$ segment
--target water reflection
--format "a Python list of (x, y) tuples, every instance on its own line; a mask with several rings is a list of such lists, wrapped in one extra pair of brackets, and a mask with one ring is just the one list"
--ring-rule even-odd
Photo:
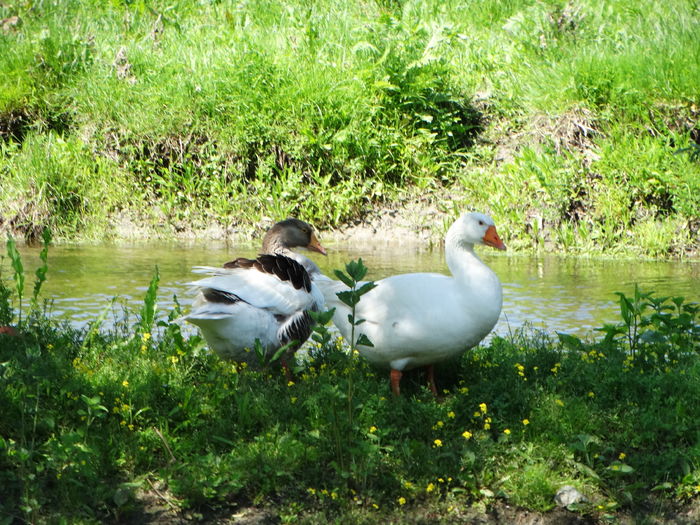
[[(496, 332), (503, 335), (527, 323), (549, 332), (560, 331), (585, 335), (605, 323), (618, 321), (615, 291), (631, 293), (635, 283), (660, 295), (683, 296), (692, 301), (700, 301), (700, 262), (670, 262), (568, 258), (551, 256), (539, 257), (502, 255), (488, 249), (480, 249), (481, 257), (498, 273), (504, 288), (504, 307)], [(48, 280), (44, 286), (43, 297), (53, 299), (53, 314), (68, 318), (77, 326), (82, 326), (95, 319), (117, 296), (134, 312), (138, 312), (156, 265), (160, 272), (159, 310), (163, 317), (172, 309), (174, 294), (185, 308), (192, 302), (185, 283), (196, 278), (190, 271), (194, 265), (219, 265), (237, 256), (255, 256), (256, 247), (225, 244), (140, 243), (127, 246), (54, 246), (50, 249)], [(417, 271), (448, 272), (441, 247), (432, 250), (416, 245), (401, 247), (395, 245), (363, 243), (362, 247), (328, 246), (329, 257), (312, 255), (324, 272), (331, 274), (334, 268), (342, 268), (348, 260), (361, 257), (370, 270), (369, 278), (378, 279), (392, 274)], [(26, 272), (27, 293), (31, 292), (34, 271), (38, 263), (39, 248), (20, 248)], [(11, 274), (9, 262), (5, 257), (2, 261), (2, 274), (6, 280)], [(114, 315), (122, 315), (119, 308)]]

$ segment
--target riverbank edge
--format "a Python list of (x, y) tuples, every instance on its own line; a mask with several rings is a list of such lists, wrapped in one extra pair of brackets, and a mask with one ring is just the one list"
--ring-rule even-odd
[[(372, 245), (403, 246), (425, 245), (429, 249), (442, 246), (445, 233), (459, 213), (470, 211), (491, 212), (467, 204), (468, 196), (450, 187), (421, 194), (415, 191), (396, 199), (377, 204), (357, 218), (333, 228), (317, 229), (321, 243), (332, 245), (372, 243)], [(263, 217), (260, 221), (236, 223), (215, 219), (205, 224), (200, 220), (198, 224), (170, 221), (151, 212), (146, 213), (127, 210), (111, 215), (106, 226), (94, 234), (86, 236), (54, 236), (54, 242), (61, 244), (98, 244), (104, 242), (119, 245), (152, 241), (170, 241), (182, 243), (225, 242), (240, 244), (256, 243), (278, 218)], [(622, 259), (637, 258), (648, 260), (700, 260), (700, 234), (696, 235), (693, 243), (684, 247), (680, 253), (669, 254), (665, 257), (654, 257), (643, 254), (635, 245), (621, 246), (619, 251), (608, 253), (603, 250), (591, 252), (576, 246), (564, 250), (550, 238), (551, 231), (545, 225), (541, 232), (541, 242), (535, 245), (532, 239), (516, 239), (510, 233), (508, 224), (500, 224), (496, 216), (498, 230), (511, 254), (533, 254)], [(0, 223), (0, 235), (7, 237), (12, 236), (20, 243), (37, 244), (39, 236), (28, 237), (25, 232)]]

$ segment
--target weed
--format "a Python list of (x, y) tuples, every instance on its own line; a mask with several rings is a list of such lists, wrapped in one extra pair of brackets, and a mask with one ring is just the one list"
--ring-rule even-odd
[[(17, 319), (21, 337), (0, 334), (0, 482), (4, 489), (0, 512), (4, 520), (47, 521), (104, 521), (116, 517), (140, 520), (143, 492), (155, 491), (175, 509), (202, 512), (243, 504), (285, 502), (278, 513), (288, 520), (321, 514), (341, 522), (361, 511), (372, 521), (386, 517), (401, 521), (407, 506), (438, 514), (445, 505), (488, 508), (500, 501), (543, 512), (552, 507), (554, 492), (563, 485), (573, 485), (588, 498), (577, 510), (595, 520), (645, 509), (651, 496), (671, 505), (698, 498), (697, 420), (700, 416), (700, 334), (698, 306), (679, 297), (669, 298), (635, 288), (634, 295), (619, 294), (621, 323), (602, 327), (603, 337), (592, 341), (561, 333), (558, 339), (526, 329), (508, 338), (497, 337), (445, 365), (443, 402), (408, 381), (405, 397), (393, 398), (383, 375), (333, 337), (325, 326), (333, 313), (319, 314), (312, 340), (316, 345), (292, 382), (268, 370), (241, 369), (207, 351), (200, 336), (184, 337), (174, 320), (182, 316), (178, 306), (164, 318), (157, 319), (155, 297), (160, 278), (156, 269), (135, 322), (101, 331), (100, 320), (81, 331), (54, 320), (41, 309)], [(0, 314), (14, 322), (23, 265), (16, 255), (9, 287), (0, 280)], [(347, 265), (342, 275), (353, 292), (344, 296), (350, 307), (363, 299), (365, 267), (359, 261)], [(39, 257), (48, 269), (46, 248)], [(44, 270), (35, 279), (43, 283)]]
[(376, 287), (375, 282), (361, 282), (367, 272), (361, 258), (356, 261), (349, 262), (346, 266), (346, 274), (340, 270), (334, 270), (335, 274), (350, 290), (337, 293), (340, 301), (350, 307), (351, 313), (347, 316), (351, 327), (351, 333), (350, 344), (352, 348), (361, 345), (372, 347), (373, 345), (366, 335), (362, 334), (355, 341), (355, 328), (364, 322), (364, 319), (356, 319), (355, 313), (356, 307), (361, 299), (361, 297)]

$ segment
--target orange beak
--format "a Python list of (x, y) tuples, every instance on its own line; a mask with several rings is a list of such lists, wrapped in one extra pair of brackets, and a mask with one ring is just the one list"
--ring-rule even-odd
[(317, 238), (314, 232), (311, 235), (311, 239), (309, 243), (306, 247), (308, 249), (322, 254), (323, 255), (327, 255), (325, 250), (320, 243)]
[(496, 230), (495, 226), (491, 225), (488, 228), (482, 240), (484, 244), (495, 248), (499, 250), (506, 250), (506, 246), (499, 237)]

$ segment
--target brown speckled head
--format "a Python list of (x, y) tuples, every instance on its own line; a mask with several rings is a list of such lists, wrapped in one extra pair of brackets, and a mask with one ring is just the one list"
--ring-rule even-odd
[(266, 234), (263, 240), (263, 253), (275, 253), (280, 252), (297, 247), (303, 247), (316, 252), (326, 255), (326, 251), (321, 245), (316, 236), (313, 227), (309, 224), (296, 218), (289, 218), (275, 224)]

